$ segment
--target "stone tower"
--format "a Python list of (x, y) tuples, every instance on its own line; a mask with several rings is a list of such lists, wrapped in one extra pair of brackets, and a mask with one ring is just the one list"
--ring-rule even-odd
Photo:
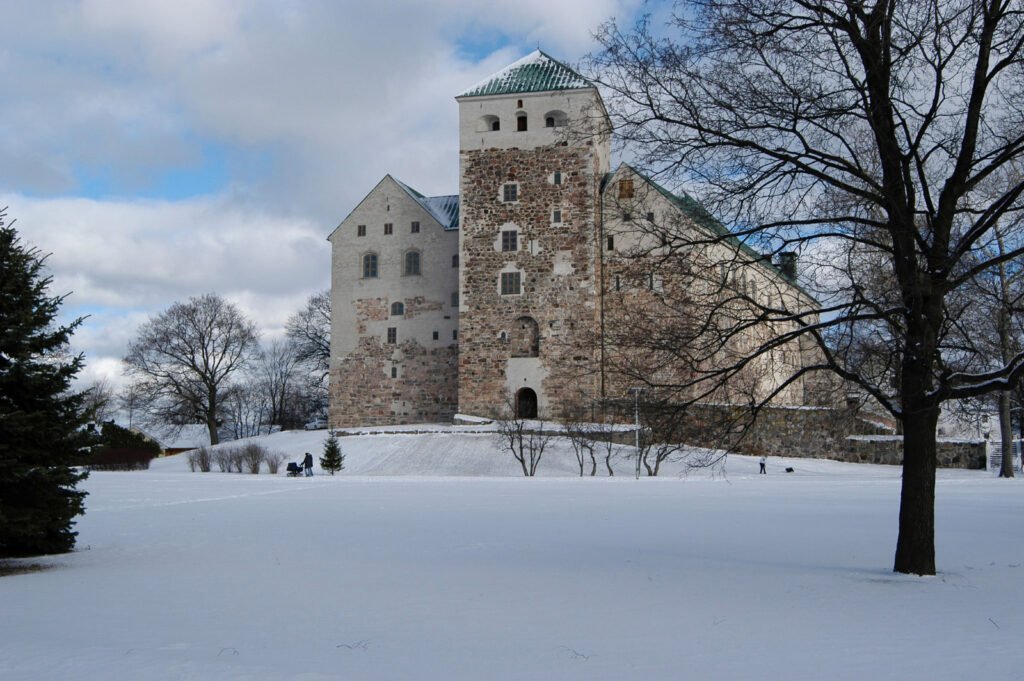
[(599, 219), (601, 185), (610, 164), (610, 124), (597, 88), (573, 70), (538, 50), (457, 96), (460, 118), (460, 283), (458, 392), (460, 413), (499, 416), (509, 404), (522, 417), (555, 417), (572, 404), (595, 397), (598, 380), (593, 371), (599, 327), (600, 264)]

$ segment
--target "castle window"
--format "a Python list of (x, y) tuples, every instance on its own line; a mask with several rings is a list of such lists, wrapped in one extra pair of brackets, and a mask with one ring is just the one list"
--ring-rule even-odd
[(620, 291), (620, 277), (619, 275), (615, 275), (615, 283), (614, 285), (615, 291)]
[(646, 217), (647, 221), (653, 223), (655, 220), (655, 216), (653, 212), (647, 212)]
[(405, 253), (404, 266), (404, 275), (409, 276), (420, 275), (420, 253), (417, 251), (409, 251)]
[(568, 117), (565, 112), (558, 110), (553, 110), (546, 113), (544, 117), (545, 127), (549, 128), (553, 128), (565, 126), (568, 122)]
[(518, 272), (503, 272), (501, 275), (501, 295), (519, 295), (521, 292), (521, 274)]
[(450, 302), (452, 308), (459, 308), (459, 293), (460, 292), (456, 291), (451, 293), (451, 298)]
[(518, 233), (514, 230), (506, 230), (501, 232), (501, 250), (504, 252), (513, 252), (518, 250)]
[(556, 171), (553, 176), (553, 184), (556, 185), (561, 185), (562, 183), (562, 175), (560, 171)]
[(455, 329), (452, 332), (452, 340), (457, 342), (458, 338), (458, 331), (459, 330)]
[(614, 240), (614, 236), (608, 236), (606, 240), (606, 250), (611, 251), (615, 250)]
[(413, 221), (411, 224), (411, 233), (419, 233), (420, 231), (420, 222), (418, 221)]
[(477, 125), (477, 132), (500, 131), (500, 119), (495, 115), (485, 115), (480, 118)]
[(366, 236), (366, 225), (357, 225), (357, 235), (358, 237), (362, 237)]
[(552, 213), (552, 223), (562, 223), (562, 214), (560, 209), (555, 209)]
[(392, 366), (391, 369), (391, 377), (393, 378), (397, 378), (398, 376), (398, 369), (396, 366)]
[(503, 202), (514, 202), (518, 201), (518, 184), (514, 183), (508, 183), (503, 185)]
[(634, 192), (633, 180), (620, 180), (618, 187), (619, 194), (618, 199), (626, 199), (633, 198)]
[(453, 269), (454, 268), (458, 268), (459, 266), (459, 256), (458, 254), (454, 254), (451, 260)]
[(436, 341), (439, 340), (439, 332), (435, 330), (435, 331), (432, 332), (432, 339)]
[(393, 232), (393, 223), (385, 223), (384, 226), (384, 234), (387, 235), (391, 235)]
[(363, 278), (378, 278), (378, 256), (374, 253), (368, 253), (363, 256), (363, 265), (362, 274)]
[(520, 109), (523, 107), (523, 100), (519, 99), (518, 101), (517, 99), (517, 108), (521, 108)]
[(627, 212), (626, 212), (622, 214), (622, 219), (624, 222), (628, 222), (632, 221), (632, 217), (631, 213)]
[(397, 344), (397, 327), (387, 327), (387, 344)]
[(527, 118), (526, 114), (517, 114), (517, 131), (527, 131), (528, 128), (527, 123)]
[(391, 316), (403, 316), (405, 312), (404, 307), (404, 303), (400, 302), (396, 302), (391, 304)]

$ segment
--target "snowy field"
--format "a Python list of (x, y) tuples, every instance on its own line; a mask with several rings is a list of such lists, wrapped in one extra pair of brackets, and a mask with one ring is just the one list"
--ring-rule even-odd
[[(538, 479), (517, 478), (518, 464), (496, 450), (490, 435), (437, 433), (342, 437), (347, 469), (336, 477), (292, 478), (281, 476), (189, 472), (182, 456), (156, 461), (147, 473), (94, 473), (86, 483), (88, 513), (79, 521), (79, 550), (71, 555), (24, 561), (47, 569), (0, 577), (0, 677), (3, 681), (208, 679), (217, 680), (418, 680), (893, 679), (1024, 679), (1024, 480), (998, 481), (984, 472), (941, 471), (937, 492), (938, 577), (920, 578), (892, 574), (899, 493), (898, 468), (770, 458), (768, 475), (759, 477), (755, 458), (730, 455), (724, 470), (683, 474), (677, 464), (663, 478), (633, 480), (629, 461), (620, 461), (616, 477), (574, 478), (575, 463), (563, 445), (544, 457)], [(324, 432), (271, 435), (262, 441), (298, 460), (306, 449), (319, 458)]]

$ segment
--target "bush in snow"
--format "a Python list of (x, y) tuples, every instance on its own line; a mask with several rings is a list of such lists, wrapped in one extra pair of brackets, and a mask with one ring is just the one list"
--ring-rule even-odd
[(211, 470), (212, 456), (210, 450), (205, 447), (201, 447), (187, 452), (187, 460), (191, 471), (199, 470), (202, 472), (208, 472)]
[(230, 457), (231, 449), (220, 447), (213, 454), (213, 460), (216, 464), (221, 472), (228, 472), (230, 469)]
[(243, 445), (240, 451), (243, 464), (248, 473), (253, 474), (258, 474), (262, 463), (267, 453), (265, 448), (260, 445), (253, 443), (248, 443)]
[(285, 460), (285, 455), (279, 452), (272, 452), (268, 450), (264, 455), (264, 461), (267, 465), (269, 473), (276, 475), (278, 472), (280, 465)]

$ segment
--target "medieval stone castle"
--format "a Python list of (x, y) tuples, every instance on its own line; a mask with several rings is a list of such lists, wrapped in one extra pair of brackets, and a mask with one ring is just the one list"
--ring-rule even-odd
[[(708, 229), (708, 217), (688, 195), (674, 195), (625, 164), (611, 171), (611, 126), (597, 88), (578, 73), (538, 50), (457, 96), (460, 118), (459, 195), (426, 197), (388, 174), (332, 232), (332, 314), (329, 424), (334, 427), (446, 421), (459, 414), (495, 417), (512, 410), (523, 417), (558, 416), (571, 404), (619, 396), (628, 388), (629, 378), (613, 371), (605, 330), (616, 311), (643, 303), (644, 295), (669, 285), (653, 272), (637, 271), (636, 259), (625, 257), (642, 246), (650, 255), (666, 244), (641, 225), (674, 224), (694, 229)], [(730, 282), (757, 296), (775, 296), (815, 304), (793, 284), (793, 272), (751, 256), (727, 276)], [(797, 381), (778, 394), (777, 402), (803, 404), (805, 388)], [(790, 352), (780, 363), (802, 362), (801, 352)], [(770, 370), (757, 380), (772, 385)]]

